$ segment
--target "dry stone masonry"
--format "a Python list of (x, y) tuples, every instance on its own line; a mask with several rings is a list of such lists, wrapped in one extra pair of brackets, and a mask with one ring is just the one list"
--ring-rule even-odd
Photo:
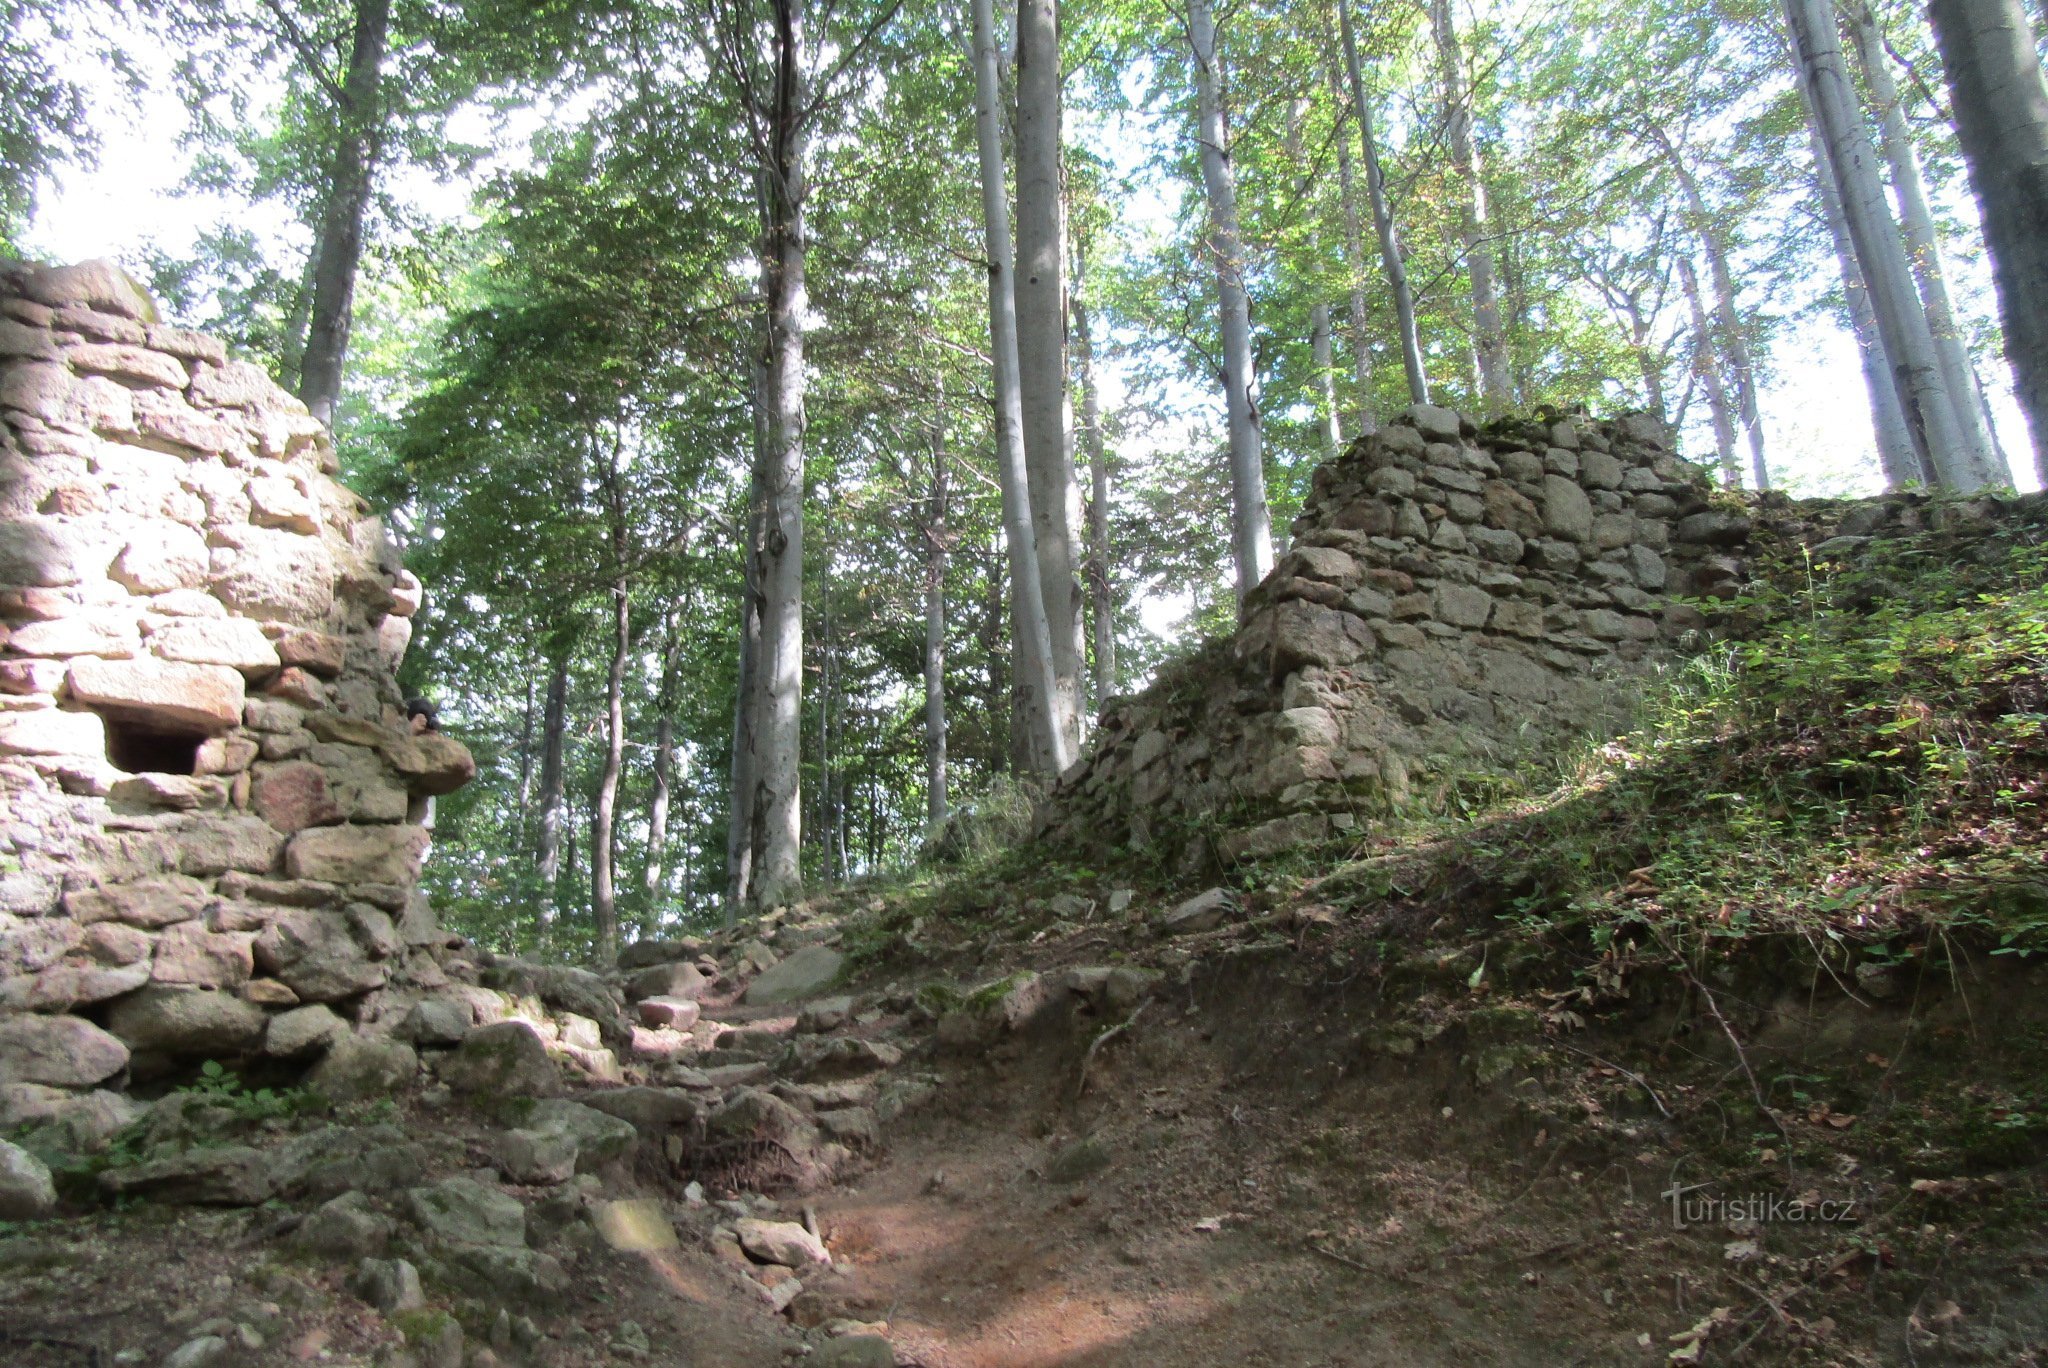
[(1469, 763), (1487, 764), (1612, 725), (1624, 716), (1634, 689), (1702, 619), (1674, 598), (1723, 592), (1741, 582), (1749, 516), (1714, 494), (1706, 472), (1674, 455), (1669, 430), (1655, 418), (1503, 420), (1481, 428), (1452, 410), (1418, 405), (1317, 472), (1285, 556), (1245, 601), (1235, 637), (1173, 668), (1140, 696), (1111, 702), (1089, 756), (1059, 784), (1046, 821), (1054, 835), (1085, 844), (1150, 844), (1177, 827), (1213, 830), (1218, 855), (1238, 859), (1322, 838), (1408, 800), (1419, 785)]
[(435, 958), (449, 947), (416, 883), (429, 843), (430, 800), (467, 782), (475, 767), (461, 744), (437, 733), (412, 735), (395, 679), (422, 591), (361, 499), (338, 482), (335, 453), (321, 425), (255, 366), (229, 357), (219, 340), (159, 323), (154, 305), (117, 266), (96, 262), (62, 268), (0, 263), (0, 943), (0, 1128), (107, 1102), (108, 1092), (201, 1058), (309, 1060), (355, 1032), (380, 1032), (447, 981)]

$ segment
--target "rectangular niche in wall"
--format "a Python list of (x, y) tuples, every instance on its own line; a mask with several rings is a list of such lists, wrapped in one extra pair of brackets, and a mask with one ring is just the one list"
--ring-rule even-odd
[(129, 773), (155, 773), (192, 776), (196, 771), (198, 749), (205, 738), (195, 733), (170, 731), (118, 716), (103, 714), (107, 739), (108, 758), (117, 769)]

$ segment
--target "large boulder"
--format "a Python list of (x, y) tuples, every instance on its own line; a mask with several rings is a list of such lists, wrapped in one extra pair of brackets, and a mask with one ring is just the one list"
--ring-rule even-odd
[(799, 1001), (823, 994), (838, 982), (844, 970), (844, 956), (828, 947), (815, 945), (801, 948), (764, 971), (747, 988), (743, 1000), (748, 1006), (777, 1005)]
[(224, 1058), (248, 1053), (260, 1044), (267, 1026), (263, 1011), (231, 994), (213, 989), (153, 984), (116, 1003), (108, 1015), (108, 1028), (134, 1051), (170, 1056)]
[(0, 1139), (0, 1221), (39, 1220), (54, 1213), (57, 1202), (53, 1180), (49, 1170), (40, 1160), (19, 1146)]
[(416, 882), (431, 838), (422, 827), (407, 825), (320, 827), (299, 831), (285, 850), (286, 870), (291, 878), (338, 883), (359, 883), (409, 886)]
[(526, 1244), (526, 1213), (523, 1205), (510, 1195), (467, 1178), (454, 1177), (430, 1186), (412, 1188), (406, 1195), (407, 1210), (416, 1224), (434, 1239), (452, 1245), (522, 1247)]
[(442, 1060), (438, 1069), (440, 1080), (454, 1090), (486, 1098), (549, 1096), (561, 1090), (561, 1079), (538, 1032), (526, 1021), (514, 1019), (478, 1027), (467, 1034), (460, 1045)]
[(322, 909), (283, 909), (254, 942), (255, 961), (268, 973), (288, 985), (303, 1002), (326, 1002), (350, 997), (383, 985), (389, 975), (383, 964), (373, 961), (357, 936), (351, 919), (340, 913)]
[(129, 1064), (130, 1048), (120, 1039), (81, 1017), (21, 1015), (0, 1019), (0, 1084), (35, 1084), (71, 1088), (91, 1087), (120, 1073)]

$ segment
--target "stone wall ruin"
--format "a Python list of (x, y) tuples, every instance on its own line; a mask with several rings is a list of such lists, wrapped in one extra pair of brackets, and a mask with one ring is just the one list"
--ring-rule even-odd
[(448, 947), (416, 882), (429, 844), (429, 801), (473, 776), (470, 755), (448, 736), (411, 734), (395, 678), (422, 592), (364, 502), (337, 480), (338, 460), (322, 425), (253, 364), (230, 358), (220, 340), (159, 323), (153, 303), (111, 263), (50, 267), (0, 262), (0, 975), (0, 1129), (44, 1116), (95, 1089), (118, 1089), (205, 1059), (307, 1060), (350, 1031), (387, 1030), (400, 1009), (447, 982), (435, 958)]
[(1044, 820), (1051, 836), (1083, 845), (1149, 845), (1175, 826), (1212, 829), (1216, 848), (1192, 841), (1190, 851), (1236, 860), (1324, 838), (1407, 801), (1421, 776), (1463, 762), (1488, 763), (1620, 723), (1636, 688), (1703, 619), (1675, 597), (1716, 593), (1741, 582), (1749, 516), (1714, 490), (1706, 471), (1676, 456), (1667, 427), (1645, 414), (1610, 421), (1505, 419), (1485, 426), (1444, 408), (1415, 406), (1320, 469), (1277, 568), (1245, 599), (1235, 636), (1168, 670), (1140, 696), (1111, 700), (1088, 755), (1055, 789)]

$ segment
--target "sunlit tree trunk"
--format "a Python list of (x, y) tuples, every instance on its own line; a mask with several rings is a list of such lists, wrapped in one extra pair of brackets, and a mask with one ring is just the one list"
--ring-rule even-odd
[(380, 86), (389, 28), (390, 0), (357, 0), (348, 67), (341, 87), (333, 155), (326, 178), (326, 196), (316, 238), (313, 295), (304, 354), (300, 364), (300, 396), (316, 418), (332, 427), (338, 401), (351, 328), (353, 293), (362, 254), (365, 216), (381, 145)]
[(1043, 776), (1056, 775), (1072, 762), (1074, 749), (1055, 709), (1058, 695), (1048, 609), (1036, 546), (1035, 491), (1030, 478), (1024, 446), (1017, 315), (1008, 197), (1004, 180), (993, 0), (971, 0), (976, 100), (976, 126), (987, 260), (994, 398), (994, 431), (1006, 553), (1014, 656), (1011, 707), (1022, 729), (1029, 768)]
[(1817, 190), (1843, 282), (1844, 298), (1865, 381), (1879, 461), (1889, 488), (1897, 489), (1911, 483), (1933, 484), (1931, 471), (1922, 467), (1910, 435), (1872, 311), (1867, 287), (1857, 262), (1842, 205), (1840, 185), (1812, 109), (1807, 87), (1801, 82), (1802, 98), (1806, 100), (1810, 149), (1815, 165)]
[(1071, 303), (1074, 342), (1082, 399), (1082, 431), (1090, 474), (1088, 581), (1094, 663), (1094, 707), (1098, 710), (1116, 690), (1117, 658), (1109, 537), (1109, 476), (1098, 389), (1093, 364), (1093, 344), (1090, 315), (1082, 293), (1084, 258), (1078, 247), (1074, 254), (1074, 294)]
[(2048, 92), (2028, 16), (2016, 0), (1930, 0), (1928, 12), (1942, 56), (1952, 99), (1957, 133), (1979, 205), (1999, 301), (2007, 358), (2015, 377), (2017, 398), (2029, 424), (2039, 479), (2048, 488)]
[(675, 759), (674, 714), (677, 702), (682, 649), (680, 639), (682, 615), (680, 608), (672, 605), (665, 618), (663, 632), (662, 672), (656, 700), (657, 715), (652, 757), (646, 859), (643, 874), (643, 897), (649, 910), (658, 908), (666, 891), (666, 866), (667, 842), (672, 804), (672, 775)]
[(1676, 262), (1690, 310), (1694, 336), (1694, 370), (1706, 395), (1716, 442), (1716, 454), (1724, 487), (1732, 489), (1741, 488), (1734, 424), (1719, 367), (1720, 349), (1705, 307), (1696, 270), (1688, 259), (1680, 254)]
[(600, 474), (608, 519), (611, 566), (612, 636), (606, 691), (606, 752), (593, 804), (591, 830), (592, 909), (598, 956), (607, 962), (615, 958), (619, 944), (614, 839), (618, 793), (625, 745), (624, 680), (630, 649), (630, 583), (626, 574), (628, 533), (621, 480), (618, 440), (615, 434), (608, 462)]
[(936, 833), (948, 818), (948, 726), (945, 688), (946, 586), (948, 560), (950, 501), (944, 432), (945, 413), (942, 402), (931, 440), (932, 469), (924, 530), (925, 554), (925, 625), (923, 663), (927, 830)]
[(546, 930), (552, 918), (561, 864), (564, 828), (566, 707), (569, 678), (570, 643), (566, 640), (556, 643), (543, 708), (538, 830), (535, 863), (542, 890), (537, 918), (541, 930)]
[(1317, 373), (1318, 423), (1326, 458), (1333, 459), (1342, 451), (1343, 442), (1335, 382), (1335, 371), (1330, 319), (1328, 305), (1318, 300), (1311, 308), (1310, 322), (1312, 359)]
[(1984, 485), (1986, 474), (1973, 463), (1958, 424), (1954, 401), (1944, 381), (1926, 315), (1915, 292), (1906, 253), (1885, 198), (1874, 151), (1844, 65), (1833, 13), (1826, 0), (1783, 0), (1803, 83), (1838, 177), (1847, 223), (1896, 381), (1914, 444), (1944, 486), (1965, 493)]
[(1023, 446), (1029, 480), (1030, 504), (1055, 686), (1051, 708), (1068, 756), (1079, 750), (1083, 721), (1082, 596), (1076, 535), (1080, 520), (1080, 495), (1071, 463), (1068, 420), (1061, 129), (1061, 75), (1056, 0), (1019, 0), (1016, 65), (1016, 268), (1014, 278)]
[(1404, 369), (1412, 402), (1429, 403), (1430, 391), (1422, 355), (1412, 295), (1399, 238), (1390, 211), (1373, 128), (1371, 108), (1366, 99), (1362, 70), (1348, 0), (1338, 0), (1338, 12), (1355, 117), (1361, 142), (1369, 203), (1379, 243), (1382, 266), (1393, 299)]
[(1248, 296), (1244, 279), (1244, 253), (1237, 215), (1235, 177), (1231, 161), (1216, 58), (1215, 26), (1209, 0), (1189, 0), (1188, 13), (1198, 108), (1199, 152), (1208, 204), (1209, 248), (1217, 278), (1232, 502), (1232, 541), (1238, 595), (1240, 599), (1263, 579), (1273, 561), (1270, 517), (1266, 502), (1262, 447), (1251, 352)]
[(1430, 11), (1453, 174), (1462, 184), (1461, 229), (1474, 318), (1474, 344), (1484, 404), (1490, 413), (1503, 413), (1514, 404), (1513, 383), (1497, 295), (1494, 254), (1489, 235), (1485, 192), (1480, 164), (1472, 136), (1472, 117), (1463, 66), (1463, 58), (1449, 0), (1431, 0)]
[(1884, 156), (1889, 168), (1911, 268), (1933, 340), (1945, 385), (1955, 406), (1957, 425), (1975, 463), (1987, 473), (1989, 482), (2009, 486), (2012, 476), (1993, 436), (1988, 417), (1978, 397), (1977, 377), (1954, 313), (1920, 164), (1875, 16), (1867, 3), (1858, 3), (1849, 11), (1849, 28), (1865, 78), (1866, 87), (1880, 119)]
[[(1347, 299), (1355, 383), (1358, 401), (1358, 432), (1363, 436), (1377, 431), (1378, 424), (1372, 401), (1373, 379), (1369, 318), (1364, 285), (1366, 265), (1360, 212), (1350, 139), (1345, 135), (1340, 122), (1336, 138), (1339, 175), (1340, 208), (1345, 232), (1346, 272), (1349, 283)], [(1328, 73), (1332, 91), (1341, 110), (1345, 97), (1342, 79), (1333, 67)]]
[(759, 659), (755, 684), (747, 797), (752, 816), (751, 906), (769, 909), (801, 897), (801, 775), (805, 441), (806, 217), (809, 98), (802, 65), (806, 45), (795, 0), (776, 0), (773, 13), (774, 85), (762, 118), (769, 142), (762, 177), (764, 208), (760, 264), (766, 326), (761, 403), (766, 425), (757, 495), (762, 503), (754, 524), (759, 537), (749, 548), (760, 598)]
[(1739, 314), (1734, 278), (1722, 221), (1707, 204), (1685, 149), (1678, 145), (1660, 125), (1649, 129), (1685, 195), (1688, 223), (1708, 265), (1713, 288), (1710, 309), (1720, 328), (1720, 351), (1726, 356), (1734, 386), (1735, 409), (1751, 455), (1752, 473), (1757, 490), (1770, 488), (1768, 463), (1758, 403), (1755, 369)]

